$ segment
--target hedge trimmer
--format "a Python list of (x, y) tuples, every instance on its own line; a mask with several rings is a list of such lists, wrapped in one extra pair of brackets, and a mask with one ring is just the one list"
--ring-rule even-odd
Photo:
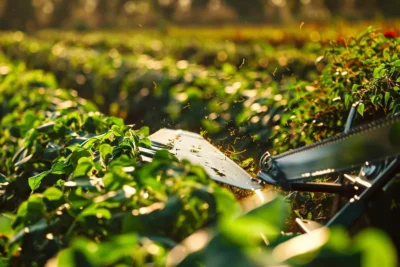
[[(341, 225), (349, 227), (359, 218), (372, 199), (376, 200), (381, 191), (385, 191), (394, 180), (396, 173), (400, 171), (400, 117), (387, 118), (351, 129), (351, 125), (356, 113), (358, 102), (352, 106), (344, 132), (331, 138), (275, 156), (266, 153), (261, 157), (259, 165), (260, 169), (258, 176), (254, 178), (199, 135), (185, 131), (177, 130), (163, 129), (150, 136), (152, 147), (148, 148), (141, 148), (145, 160), (151, 160), (152, 155), (158, 150), (166, 148), (180, 159), (188, 159), (193, 163), (201, 165), (214, 180), (244, 189), (259, 190), (265, 183), (279, 186), (283, 189), (289, 191), (300, 191), (334, 193), (348, 198), (349, 200), (337, 214), (326, 225)], [(298, 224), (304, 232), (310, 231), (316, 224), (306, 220), (297, 219)], [(319, 178), (339, 176), (336, 182), (316, 182)], [(360, 169), (359, 175), (353, 175), (356, 169)]]

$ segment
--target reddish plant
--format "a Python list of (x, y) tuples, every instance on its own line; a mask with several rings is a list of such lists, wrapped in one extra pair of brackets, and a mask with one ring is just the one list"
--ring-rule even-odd
[(397, 35), (395, 31), (385, 31), (384, 34), (385, 37), (388, 38), (396, 38)]

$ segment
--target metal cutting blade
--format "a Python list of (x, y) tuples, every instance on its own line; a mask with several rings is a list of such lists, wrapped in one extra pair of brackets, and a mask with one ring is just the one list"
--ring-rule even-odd
[(272, 178), (267, 180), (270, 183), (277, 183), (311, 179), (314, 177), (319, 177), (326, 174), (339, 172), (359, 167), (368, 162), (380, 161), (389, 157), (400, 155), (400, 118), (394, 118), (371, 123), (355, 128), (348, 133), (339, 135), (317, 143), (272, 157), (272, 160), (279, 170), (279, 173), (275, 174), (269, 170), (264, 169), (260, 172), (259, 177), (264, 177), (263, 173)]
[(167, 149), (179, 159), (186, 159), (194, 164), (201, 165), (210, 177), (214, 180), (244, 189), (254, 190), (262, 188), (260, 184), (253, 180), (251, 176), (237, 164), (198, 134), (182, 130), (162, 129), (149, 136), (149, 138), (152, 142), (152, 148), (147, 148), (139, 147), (144, 161), (150, 161), (155, 152), (160, 149)]

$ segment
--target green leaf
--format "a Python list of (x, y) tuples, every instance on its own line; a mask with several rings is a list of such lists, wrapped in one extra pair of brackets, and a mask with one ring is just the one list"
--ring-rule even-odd
[(165, 150), (159, 150), (154, 154), (153, 158), (153, 162), (158, 162), (156, 161), (172, 163), (173, 162), (178, 162), (179, 160), (172, 154), (169, 151)]
[(348, 248), (352, 245), (351, 243), (351, 239), (349, 238), (349, 234), (346, 230), (345, 228), (339, 227), (335, 227), (335, 226), (330, 228), (330, 237), (325, 247), (339, 251), (348, 252)]
[[(18, 209), (17, 216), (17, 218), (14, 222), (13, 228), (16, 229), (22, 229), (16, 225), (21, 224), (22, 224), (22, 227), (29, 225), (35, 224), (37, 222), (43, 220), (47, 221), (44, 217), (46, 213), (46, 206), (43, 200), (43, 196), (42, 196), (38, 194), (34, 194), (29, 197), (27, 201), (23, 202)], [(19, 220), (18, 219), (23, 219), (21, 220), (23, 221)]]
[(65, 170), (66, 164), (64, 161), (59, 161), (61, 162), (56, 162), (52, 167), (50, 171), (53, 174), (65, 174)]
[(275, 240), (279, 234), (279, 230), (274, 227), (268, 223), (253, 217), (242, 216), (231, 222), (225, 221), (220, 226), (222, 236), (227, 239), (236, 247), (244, 247), (242, 246), (252, 247), (260, 245), (263, 241), (263, 236), (265, 236), (270, 240)]
[(30, 187), (32, 191), (34, 191), (40, 187), (41, 182), (49, 173), (49, 171), (45, 171), (35, 176), (29, 178), (28, 181)]
[(283, 197), (277, 194), (274, 199), (251, 211), (243, 216), (248, 216), (258, 218), (261, 220), (262, 217), (264, 223), (268, 223), (272, 225), (277, 229), (281, 229), (285, 224), (286, 218), (289, 213), (289, 205), (285, 202)]
[(217, 208), (218, 216), (219, 219), (232, 219), (237, 217), (242, 213), (242, 209), (239, 203), (235, 199), (235, 197), (233, 193), (221, 187), (216, 187), (213, 192), (213, 196), (215, 200)]
[(220, 125), (217, 122), (205, 119), (202, 119), (201, 122), (205, 129), (210, 133), (216, 133), (220, 131), (221, 129)]
[(263, 234), (270, 240), (275, 240), (279, 235), (280, 231), (285, 223), (289, 210), (288, 204), (283, 199), (281, 196), (277, 196), (272, 201), (268, 202), (244, 215), (235, 219), (232, 221), (226, 220), (222, 222), (220, 228), (224, 237), (238, 245), (255, 245), (262, 241), (262, 236), (259, 234)]
[(100, 154), (103, 159), (107, 159), (105, 158), (109, 155), (112, 155), (113, 149), (113, 147), (108, 144), (103, 144), (99, 146), (99, 150)]
[(345, 102), (345, 106), (347, 110), (348, 109), (351, 101), (351, 95), (349, 94), (345, 94), (344, 98)]
[(97, 208), (93, 206), (91, 206), (87, 208), (83, 210), (84, 211), (80, 213), (77, 219), (80, 220), (81, 220), (88, 216), (95, 216), (98, 218), (110, 219), (112, 217), (111, 213), (108, 209), (102, 208)]
[(152, 144), (150, 139), (148, 138), (143, 138), (139, 140), (139, 143), (148, 147), (150, 147)]
[(120, 127), (116, 125), (113, 125), (111, 128), (111, 129), (115, 136), (123, 136), (123, 133)]
[(78, 163), (79, 159), (84, 158), (91, 158), (92, 156), (90, 152), (88, 150), (77, 147), (72, 153), (70, 159), (71, 162), (74, 168)]
[(360, 103), (358, 106), (357, 110), (360, 115), (363, 116), (364, 112), (364, 103)]
[(368, 34), (372, 31), (372, 27), (370, 25), (368, 28), (357, 35), (356, 38), (357, 39), (359, 40)]
[(80, 146), (82, 147), (80, 148), (88, 149), (92, 148), (92, 147), (95, 143), (99, 141), (99, 137), (101, 136), (97, 136), (95, 137), (94, 137), (87, 139), (83, 142), (82, 142)]
[(81, 262), (79, 264), (90, 267), (92, 266), (88, 261), (88, 260), (82, 252), (80, 252), (76, 251), (71, 248), (67, 248), (62, 250), (57, 254), (57, 258), (58, 266), (61, 262), (63, 266), (68, 267), (78, 267), (78, 266), (77, 262)]
[(386, 92), (384, 97), (385, 103), (385, 105), (386, 107), (388, 103), (391, 97), (391, 96), (390, 92)]
[[(58, 263), (63, 263), (58, 265), (69, 267), (86, 266), (124, 266), (124, 264), (118, 264), (118, 262), (129, 262), (131, 256), (136, 261), (141, 262), (141, 256), (137, 257), (135, 253), (131, 253), (133, 249), (136, 252), (141, 252), (139, 247), (137, 247), (140, 239), (134, 234), (119, 235), (108, 238), (108, 241), (97, 242), (86, 238), (80, 237), (75, 238), (69, 248), (62, 250), (57, 256)], [(155, 245), (149, 237), (146, 241), (146, 246), (150, 245), (154, 246)], [(163, 249), (159, 247), (160, 254)], [(143, 256), (147, 256), (149, 254), (144, 253)], [(158, 266), (160, 264), (154, 264)]]
[(109, 168), (113, 170), (112, 171), (107, 173), (106, 174), (103, 179), (104, 183), (104, 185), (109, 191), (114, 190), (120, 189), (121, 188), (126, 184), (133, 181), (133, 177), (126, 173), (121, 169), (117, 170), (113, 168)]
[(124, 120), (122, 118), (112, 117), (108, 117), (107, 120), (111, 123), (121, 127), (125, 126), (124, 125)]
[(357, 84), (353, 84), (351, 91), (354, 92), (358, 91), (356, 90), (361, 86)]
[(375, 79), (379, 79), (383, 77), (385, 75), (386, 69), (385, 70), (386, 65), (385, 64), (381, 64), (380, 66), (374, 69), (373, 76)]
[(54, 187), (49, 187), (51, 188), (45, 189), (47, 190), (43, 193), (45, 197), (51, 201), (56, 201), (60, 199), (63, 195), (63, 192), (60, 190)]
[(397, 265), (396, 250), (389, 237), (382, 232), (378, 230), (367, 229), (363, 231), (355, 237), (355, 248), (362, 252), (362, 266), (369, 267), (379, 266), (382, 267), (389, 267)]
[(79, 159), (78, 164), (73, 174), (73, 178), (87, 176), (93, 167), (93, 162), (91, 158), (88, 158), (84, 157)]
[(397, 61), (392, 62), (392, 65), (396, 67), (400, 67), (400, 60), (395, 60)]
[(392, 101), (389, 106), (389, 110), (392, 110), (394, 108), (395, 104), (395, 103), (396, 102)]
[(12, 225), (12, 219), (7, 216), (5, 216), (2, 214), (0, 214), (0, 233), (5, 235), (9, 237), (10, 237), (13, 232)]
[(386, 61), (390, 62), (391, 60), (391, 54), (386, 48), (383, 52), (383, 59)]
[(377, 96), (375, 95), (374, 94), (371, 98), (371, 103), (375, 105), (376, 105)]
[(145, 126), (143, 127), (141, 127), (137, 132), (136, 130), (136, 134), (144, 137), (148, 137), (150, 133), (150, 131), (149, 127)]

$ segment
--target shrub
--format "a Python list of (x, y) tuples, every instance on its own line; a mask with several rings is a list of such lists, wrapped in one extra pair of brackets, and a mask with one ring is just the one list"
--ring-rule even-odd
[(327, 50), (325, 56), (329, 58), (329, 63), (324, 69), (321, 76), (312, 83), (302, 82), (293, 86), (289, 95), (288, 106), (281, 118), (279, 127), (275, 128), (274, 137), (275, 153), (281, 152), (330, 137), (343, 131), (346, 118), (352, 104), (358, 101), (362, 102), (358, 108), (358, 115), (354, 124), (360, 124), (386, 116), (390, 116), (400, 111), (400, 62), (398, 55), (400, 48), (398, 38), (386, 37), (379, 31), (370, 28), (354, 38), (344, 39), (342, 38), (332, 42), (331, 48)]

